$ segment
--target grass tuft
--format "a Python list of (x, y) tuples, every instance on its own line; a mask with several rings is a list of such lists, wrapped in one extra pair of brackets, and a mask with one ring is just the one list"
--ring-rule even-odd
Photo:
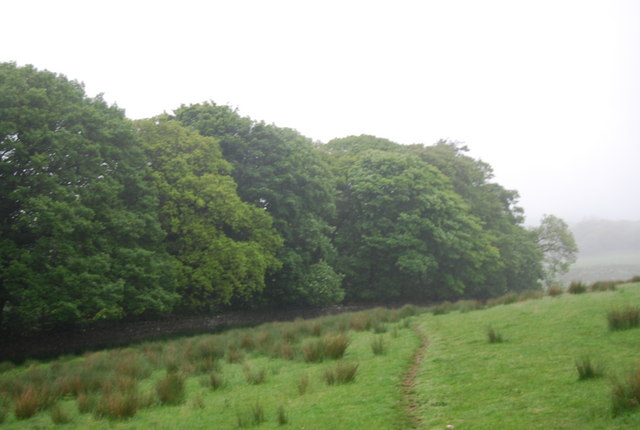
[(635, 372), (629, 374), (623, 382), (614, 378), (612, 393), (612, 413), (614, 417), (626, 412), (636, 411), (640, 406), (640, 367), (638, 367)]
[(184, 377), (180, 374), (176, 372), (168, 372), (162, 379), (158, 381), (155, 388), (159, 400), (161, 404), (176, 405), (181, 403), (184, 401), (185, 393), (185, 384)]
[(386, 351), (386, 347), (383, 336), (378, 336), (374, 337), (371, 343), (371, 348), (374, 355), (381, 355), (385, 353)]
[(67, 411), (60, 406), (57, 402), (56, 404), (51, 407), (50, 412), (50, 416), (53, 423), (58, 425), (63, 424), (70, 423), (71, 419)]
[(555, 285), (553, 285), (549, 287), (547, 291), (548, 295), (552, 297), (557, 297), (563, 294), (563, 290), (561, 286)]
[(576, 368), (578, 373), (578, 379), (581, 381), (598, 378), (603, 376), (603, 371), (601, 366), (594, 364), (589, 357), (583, 357), (575, 361)]
[(640, 306), (627, 306), (622, 308), (609, 310), (607, 315), (609, 330), (614, 331), (625, 330), (640, 327)]
[(496, 343), (500, 343), (504, 342), (504, 340), (502, 334), (498, 332), (492, 327), (491, 326), (487, 328), (487, 334), (488, 342), (492, 344)]
[(278, 407), (277, 414), (277, 421), (280, 426), (288, 424), (289, 421), (288, 416), (284, 408), (282, 405)]
[(14, 412), (17, 419), (27, 419), (32, 417), (41, 407), (45, 402), (44, 400), (38, 392), (38, 390), (31, 386), (27, 386), (16, 400), (14, 407), (15, 407)]
[(298, 393), (301, 395), (305, 394), (307, 392), (309, 385), (309, 378), (307, 374), (306, 373), (299, 377), (296, 384), (297, 386)]
[(354, 382), (358, 368), (358, 364), (353, 364), (341, 361), (335, 365), (329, 368), (325, 369), (324, 378), (327, 384), (330, 385), (344, 384)]
[(582, 294), (587, 292), (587, 285), (579, 281), (572, 281), (567, 289), (568, 293), (573, 294)]

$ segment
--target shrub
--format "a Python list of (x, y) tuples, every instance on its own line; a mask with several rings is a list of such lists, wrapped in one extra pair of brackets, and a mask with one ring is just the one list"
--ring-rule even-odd
[(384, 341), (383, 336), (377, 336), (375, 337), (374, 337), (371, 343), (371, 348), (374, 355), (381, 355), (385, 353), (386, 349), (386, 347)]
[(524, 301), (537, 299), (541, 299), (544, 295), (544, 291), (540, 290), (527, 290), (529, 291), (524, 291), (519, 294), (518, 302), (519, 301)]
[(456, 308), (455, 304), (449, 301), (445, 301), (437, 305), (435, 305), (430, 308), (430, 312), (434, 315), (441, 315), (446, 314), (452, 311)]
[(549, 287), (547, 291), (548, 295), (552, 297), (556, 297), (561, 295), (563, 294), (563, 290), (561, 286), (555, 285), (553, 285)]
[(162, 379), (157, 382), (155, 387), (158, 398), (161, 404), (177, 405), (183, 402), (185, 393), (184, 384), (184, 377), (176, 372), (168, 372)]
[(636, 306), (628, 306), (624, 308), (610, 310), (607, 315), (608, 321), (609, 329), (613, 331), (630, 329), (640, 326), (640, 307)]
[(578, 380), (584, 380), (597, 378), (602, 376), (603, 374), (602, 368), (599, 366), (594, 364), (589, 357), (585, 357), (578, 359), (575, 363), (578, 374)]
[(324, 379), (328, 385), (341, 384), (349, 383), (354, 382), (358, 367), (358, 364), (352, 364), (342, 361), (331, 367), (326, 369), (324, 373)]
[(569, 286), (567, 291), (571, 294), (579, 294), (586, 293), (587, 291), (587, 285), (579, 281), (572, 281)]
[(612, 412), (613, 416), (617, 416), (625, 412), (635, 410), (640, 406), (640, 366), (636, 371), (628, 375), (624, 381), (620, 381), (619, 379), (614, 379), (612, 391)]
[(487, 327), (487, 332), (488, 342), (491, 343), (501, 343), (504, 341), (502, 335), (491, 327)]
[(627, 281), (630, 283), (635, 283), (640, 282), (640, 275), (635, 275), (637, 276), (634, 276)]

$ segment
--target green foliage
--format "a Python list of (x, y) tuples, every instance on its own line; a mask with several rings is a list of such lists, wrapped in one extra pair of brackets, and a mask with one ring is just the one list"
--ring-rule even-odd
[(137, 121), (136, 126), (149, 162), (153, 184), (159, 190), (160, 204), (160, 218), (167, 235), (165, 242), (170, 254), (175, 258), (178, 271), (178, 290), (181, 295), (181, 307), (188, 309), (210, 309), (220, 305), (229, 305), (233, 299), (247, 300), (262, 291), (267, 271), (280, 267), (275, 254), (282, 242), (271, 226), (271, 218), (262, 210), (242, 202), (236, 192), (236, 186), (230, 174), (231, 166), (222, 157), (217, 141), (200, 135), (183, 127), (176, 121), (160, 118), (153, 120)]
[(284, 246), (278, 251), (278, 260), (283, 264), (279, 270), (273, 270), (267, 279), (266, 298), (275, 303), (299, 303), (320, 304), (335, 303), (343, 298), (339, 286), (339, 277), (332, 266), (336, 255), (331, 239), (333, 231), (330, 222), (335, 214), (333, 179), (326, 163), (311, 141), (293, 130), (275, 127), (243, 117), (227, 106), (218, 106), (212, 103), (196, 105), (183, 106), (175, 112), (176, 119), (203, 135), (218, 139), (224, 156), (233, 166), (232, 174), (238, 186), (238, 193), (242, 200), (268, 212), (273, 218), (274, 226), (284, 241)]
[(338, 190), (338, 224), (336, 234), (336, 242), (340, 256), (339, 268), (345, 275), (345, 288), (350, 299), (385, 299), (403, 297), (438, 299), (462, 295), (468, 287), (485, 285), (499, 266), (499, 253), (491, 244), (476, 218), (468, 213), (464, 204), (449, 186), (446, 178), (438, 171), (412, 155), (370, 150), (352, 155), (353, 162), (345, 166), (341, 174)]
[(163, 235), (156, 213), (157, 199), (145, 176), (147, 171), (144, 158), (130, 124), (119, 109), (107, 105), (100, 97), (87, 98), (80, 84), (49, 72), (2, 62), (0, 71), (0, 220), (0, 324), (23, 330), (64, 323), (113, 318), (153, 311), (168, 311), (175, 301), (172, 265), (161, 246)]

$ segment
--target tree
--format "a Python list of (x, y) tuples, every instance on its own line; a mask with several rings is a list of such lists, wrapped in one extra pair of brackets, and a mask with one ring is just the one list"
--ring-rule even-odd
[[(278, 260), (282, 262), (282, 267), (268, 274), (265, 300), (277, 304), (304, 303), (308, 304), (338, 300), (342, 296), (339, 292), (321, 297), (314, 297), (319, 289), (305, 290), (316, 283), (309, 279), (319, 279), (314, 273), (320, 269), (333, 282), (341, 277), (334, 272), (336, 253), (332, 241), (333, 228), (330, 223), (335, 215), (334, 184), (332, 175), (322, 156), (311, 141), (294, 130), (277, 127), (243, 117), (227, 106), (217, 106), (213, 102), (188, 106), (183, 106), (175, 112), (175, 118), (203, 135), (213, 137), (219, 140), (223, 155), (233, 166), (232, 175), (238, 186), (238, 193), (242, 200), (267, 211), (272, 217), (275, 228), (284, 241), (284, 245), (278, 252)], [(329, 269), (335, 273), (328, 275)]]
[(208, 310), (237, 301), (246, 302), (263, 290), (267, 271), (280, 267), (275, 253), (283, 242), (273, 228), (271, 217), (263, 210), (241, 201), (236, 191), (236, 185), (231, 175), (231, 165), (223, 159), (218, 143), (215, 139), (203, 136), (182, 126), (179, 122), (163, 117), (135, 122), (148, 161), (153, 185), (158, 189), (160, 201), (160, 219), (167, 236), (165, 241), (168, 251), (176, 259), (181, 308), (192, 310)]
[(449, 178), (454, 189), (463, 199), (468, 206), (470, 212), (480, 220), (483, 228), (492, 238), (492, 243), (500, 252), (500, 258), (503, 268), (494, 274), (490, 291), (486, 291), (484, 295), (499, 295), (509, 291), (521, 291), (539, 288), (539, 280), (542, 276), (542, 254), (537, 245), (535, 236), (524, 227), (524, 210), (517, 205), (519, 196), (516, 191), (506, 189), (493, 181), (493, 171), (490, 165), (480, 160), (476, 160), (467, 155), (468, 148), (453, 142), (441, 141), (432, 146), (416, 145), (408, 146), (409, 151), (417, 155), (426, 162), (436, 167)]
[(482, 230), (476, 218), (468, 213), (464, 204), (451, 188), (446, 178), (436, 169), (413, 155), (374, 150), (360, 152), (352, 164), (346, 167), (339, 182), (338, 213), (336, 240), (341, 262), (339, 267), (345, 274), (345, 288), (350, 299), (387, 299), (400, 298), (443, 299), (459, 297), (472, 287), (481, 288), (488, 280), (487, 274), (499, 268), (498, 253)]
[(569, 268), (576, 260), (578, 249), (574, 237), (567, 224), (561, 219), (552, 215), (544, 215), (539, 226), (533, 230), (537, 240), (538, 247), (543, 254), (544, 282), (548, 285), (558, 282), (558, 278), (563, 274), (568, 272)]
[(144, 158), (130, 124), (119, 109), (107, 105), (100, 97), (87, 98), (80, 84), (50, 72), (3, 62), (0, 66), (0, 320), (23, 330), (49, 324), (67, 323), (170, 310), (175, 300), (172, 267), (162, 245), (163, 233), (157, 218), (157, 198), (145, 179), (146, 167)]

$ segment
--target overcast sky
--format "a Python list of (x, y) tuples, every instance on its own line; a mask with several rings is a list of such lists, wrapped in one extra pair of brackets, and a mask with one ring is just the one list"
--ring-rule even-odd
[(463, 142), (471, 149), (471, 155), (492, 164), (498, 183), (519, 191), (529, 223), (537, 223), (542, 213), (554, 214), (572, 223), (587, 218), (640, 220), (640, 1), (590, 0), (347, 1), (190, 1), (86, 1), (3, 1), (1, 7), (0, 60), (33, 65), (84, 82), (89, 96), (103, 93), (106, 100), (124, 109), (129, 118), (149, 117), (188, 104), (209, 100), (238, 108), (241, 114), (294, 129), (319, 142), (350, 135), (371, 134), (404, 144), (433, 143), (442, 138)]

